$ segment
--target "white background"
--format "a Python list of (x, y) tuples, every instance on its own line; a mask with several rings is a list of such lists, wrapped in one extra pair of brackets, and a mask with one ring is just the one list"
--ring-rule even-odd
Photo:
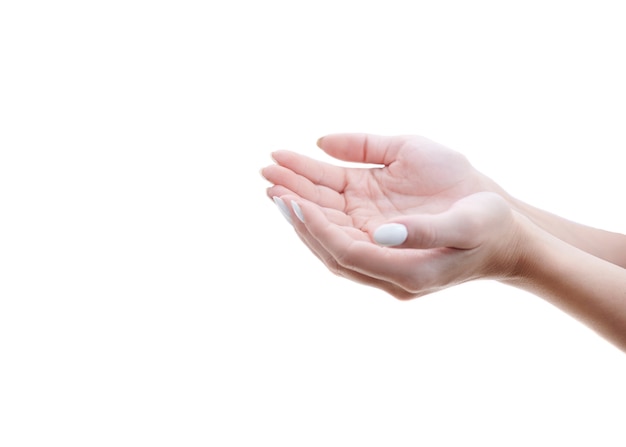
[(325, 133), (357, 131), (385, 134), (421, 134), (465, 153), (475, 165), (520, 199), (577, 221), (621, 232), (626, 228), (622, 153), (626, 147), (625, 18), (618, 1), (473, 1), (230, 1), (1, 2), (0, 7), (0, 446), (259, 446), (480, 446), (624, 445), (625, 355), (573, 319), (533, 296), (490, 281), (467, 284), (407, 303), (333, 276), (307, 251), (264, 193), (267, 184), (258, 173), (275, 149), (290, 149), (323, 159), (314, 142)]

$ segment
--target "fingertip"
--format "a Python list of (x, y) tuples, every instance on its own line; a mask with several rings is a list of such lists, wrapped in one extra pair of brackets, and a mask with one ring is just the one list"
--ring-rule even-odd
[(264, 179), (269, 181), (269, 179), (267, 177), (267, 170), (268, 166), (266, 166), (259, 169), (259, 173)]
[(271, 158), (274, 162), (275, 163), (280, 165), (280, 162), (281, 158), (285, 158), (282, 156), (288, 151), (282, 150), (277, 150), (270, 153)]
[(302, 209), (298, 203), (294, 200), (292, 200), (291, 203), (293, 211), (296, 216), (300, 221), (300, 222), (305, 223), (305, 218)]
[(266, 188), (266, 193), (269, 198), (273, 200), (273, 197), (280, 194), (277, 194), (276, 191), (277, 187), (274, 183)]
[(293, 225), (293, 221), (289, 210), (283, 199), (277, 196), (273, 196), (272, 198), (274, 202), (285, 219), (292, 225)]

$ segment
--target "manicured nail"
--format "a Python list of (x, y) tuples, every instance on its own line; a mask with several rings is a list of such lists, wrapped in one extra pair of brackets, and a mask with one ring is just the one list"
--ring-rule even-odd
[(273, 199), (275, 203), (279, 209), (281, 213), (289, 223), (293, 225), (293, 223), (290, 212), (287, 206), (284, 202), (280, 197), (274, 196)]
[(291, 202), (291, 203), (293, 210), (295, 214), (302, 223), (305, 223), (304, 215), (303, 214), (300, 206), (294, 201)]
[(394, 246), (399, 245), (405, 242), (408, 236), (408, 231), (405, 225), (394, 223), (389, 224), (384, 224), (376, 229), (373, 236), (375, 241), (379, 244), (385, 246)]

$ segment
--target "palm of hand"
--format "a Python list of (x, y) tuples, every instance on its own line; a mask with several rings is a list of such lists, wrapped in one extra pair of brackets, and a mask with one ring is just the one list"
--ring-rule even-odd
[(438, 213), (444, 211), (461, 198), (486, 189), (483, 184), (481, 175), (470, 164), (465, 157), (458, 153), (432, 142), (419, 139), (408, 141), (400, 148), (394, 161), (388, 165), (378, 168), (361, 169), (345, 168), (345, 187), (342, 193), (345, 203), (343, 212), (350, 217), (353, 226), (371, 233), (380, 223), (396, 216), (423, 213)]
[[(358, 282), (378, 287), (399, 298), (408, 298), (425, 294), (450, 284), (485, 275), (497, 249), (497, 241), (508, 237), (492, 237), (497, 231), (506, 232), (510, 210), (500, 195), (497, 185), (472, 167), (464, 156), (429, 140), (419, 137), (379, 137), (360, 134), (341, 134), (325, 138), (319, 145), (326, 153), (340, 160), (380, 165), (366, 168), (347, 168), (325, 163), (291, 152), (281, 151), (274, 154), (276, 165), (265, 168), (262, 173), (273, 185), (267, 191), (270, 197), (282, 197), (278, 204), (284, 208), (285, 202), (305, 200), (306, 221), (294, 211), (303, 222), (293, 222), (300, 237), (314, 254), (333, 272)], [(406, 245), (420, 250), (389, 250), (372, 244), (374, 232), (380, 225), (396, 219), (402, 224), (412, 225), (413, 232)], [(290, 219), (291, 213), (283, 208), (283, 213)]]

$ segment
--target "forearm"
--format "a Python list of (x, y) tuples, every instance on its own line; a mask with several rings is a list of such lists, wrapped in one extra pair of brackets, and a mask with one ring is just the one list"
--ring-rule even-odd
[(578, 319), (626, 352), (626, 269), (588, 253), (543, 230), (530, 222), (524, 222), (521, 241), (519, 270), (515, 278), (503, 282), (524, 289), (545, 299), (562, 310)]
[(511, 207), (521, 215), (525, 216), (538, 226), (559, 239), (590, 254), (622, 267), (626, 268), (626, 235), (595, 228), (574, 222), (526, 203), (510, 195), (500, 186), (489, 177), (481, 175), (479, 184), (481, 189), (494, 192), (503, 197)]
[(609, 262), (626, 268), (626, 235), (607, 231), (591, 227), (574, 222), (535, 207), (513, 198), (507, 196), (507, 200), (515, 210), (524, 215), (537, 225), (560, 240), (581, 250)]

